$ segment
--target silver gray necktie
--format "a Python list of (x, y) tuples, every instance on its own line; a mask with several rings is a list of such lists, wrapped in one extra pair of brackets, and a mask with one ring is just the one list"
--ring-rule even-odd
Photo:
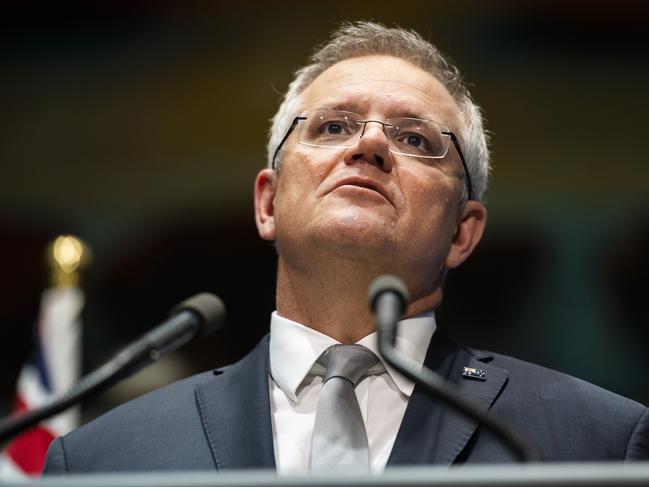
[(340, 467), (369, 470), (369, 454), (367, 437), (360, 409), (354, 390), (355, 386), (371, 367), (377, 363), (378, 359), (372, 351), (360, 345), (334, 345), (326, 350), (318, 361), (326, 368), (326, 373), (318, 401), (312, 441), (311, 458), (311, 470), (320, 470)]

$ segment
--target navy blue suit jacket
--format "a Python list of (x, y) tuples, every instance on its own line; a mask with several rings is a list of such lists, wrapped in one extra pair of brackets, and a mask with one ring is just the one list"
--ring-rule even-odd
[[(268, 340), (267, 336), (242, 360), (228, 367), (191, 377), (131, 401), (52, 443), (46, 461), (45, 474), (169, 470), (218, 470), (252, 468), (275, 468), (268, 385)], [(426, 365), (456, 385), (459, 393), (476, 401), (485, 411), (489, 410), (535, 442), (544, 461), (605, 461), (649, 459), (649, 412), (644, 406), (580, 380), (551, 370), (501, 355), (462, 348), (453, 343), (441, 329), (435, 333), (425, 361)], [(434, 464), (512, 462), (516, 458), (501, 441), (472, 420), (429, 398), (416, 387), (409, 402), (387, 466)], [(487, 371), (485, 381), (463, 378), (463, 367), (473, 367)]]

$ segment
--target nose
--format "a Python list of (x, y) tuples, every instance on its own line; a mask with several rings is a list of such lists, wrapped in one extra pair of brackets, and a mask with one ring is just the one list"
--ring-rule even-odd
[(393, 165), (392, 155), (389, 149), (389, 141), (385, 133), (383, 123), (376, 121), (367, 121), (361, 130), (359, 137), (354, 145), (347, 150), (345, 154), (345, 163), (349, 165), (353, 164), (359, 161), (364, 161), (377, 166), (385, 172), (391, 172)]

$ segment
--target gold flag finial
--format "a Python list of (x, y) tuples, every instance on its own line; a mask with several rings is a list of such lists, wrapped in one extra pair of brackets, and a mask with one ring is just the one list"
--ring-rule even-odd
[(51, 285), (54, 287), (70, 287), (78, 285), (80, 271), (86, 266), (90, 259), (90, 251), (87, 245), (80, 239), (71, 235), (60, 235), (48, 245), (47, 254), (47, 260), (51, 270)]

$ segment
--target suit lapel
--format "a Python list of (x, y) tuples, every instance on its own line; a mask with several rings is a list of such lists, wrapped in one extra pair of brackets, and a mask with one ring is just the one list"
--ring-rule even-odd
[[(419, 387), (415, 387), (409, 402), (387, 466), (423, 464), (437, 464), (450, 465), (465, 447), (478, 426), (476, 421), (463, 415), (437, 400), (430, 399)], [(435, 333), (424, 362), (426, 366), (446, 379), (456, 387), (458, 394), (473, 400), (486, 412), (499, 395), (507, 380), (508, 374), (506, 370), (492, 366), (484, 362), (490, 357), (486, 356), (473, 355), (466, 350), (458, 347), (449, 339), (444, 330), (438, 329)], [(486, 371), (486, 381), (463, 378), (462, 373), (465, 366)]]
[(195, 393), (197, 404), (205, 432), (217, 470), (252, 468), (275, 468), (274, 452), (271, 421), (268, 379), (268, 353), (269, 341), (267, 335), (248, 356), (231, 366), (214, 371), (215, 378), (197, 387)]

